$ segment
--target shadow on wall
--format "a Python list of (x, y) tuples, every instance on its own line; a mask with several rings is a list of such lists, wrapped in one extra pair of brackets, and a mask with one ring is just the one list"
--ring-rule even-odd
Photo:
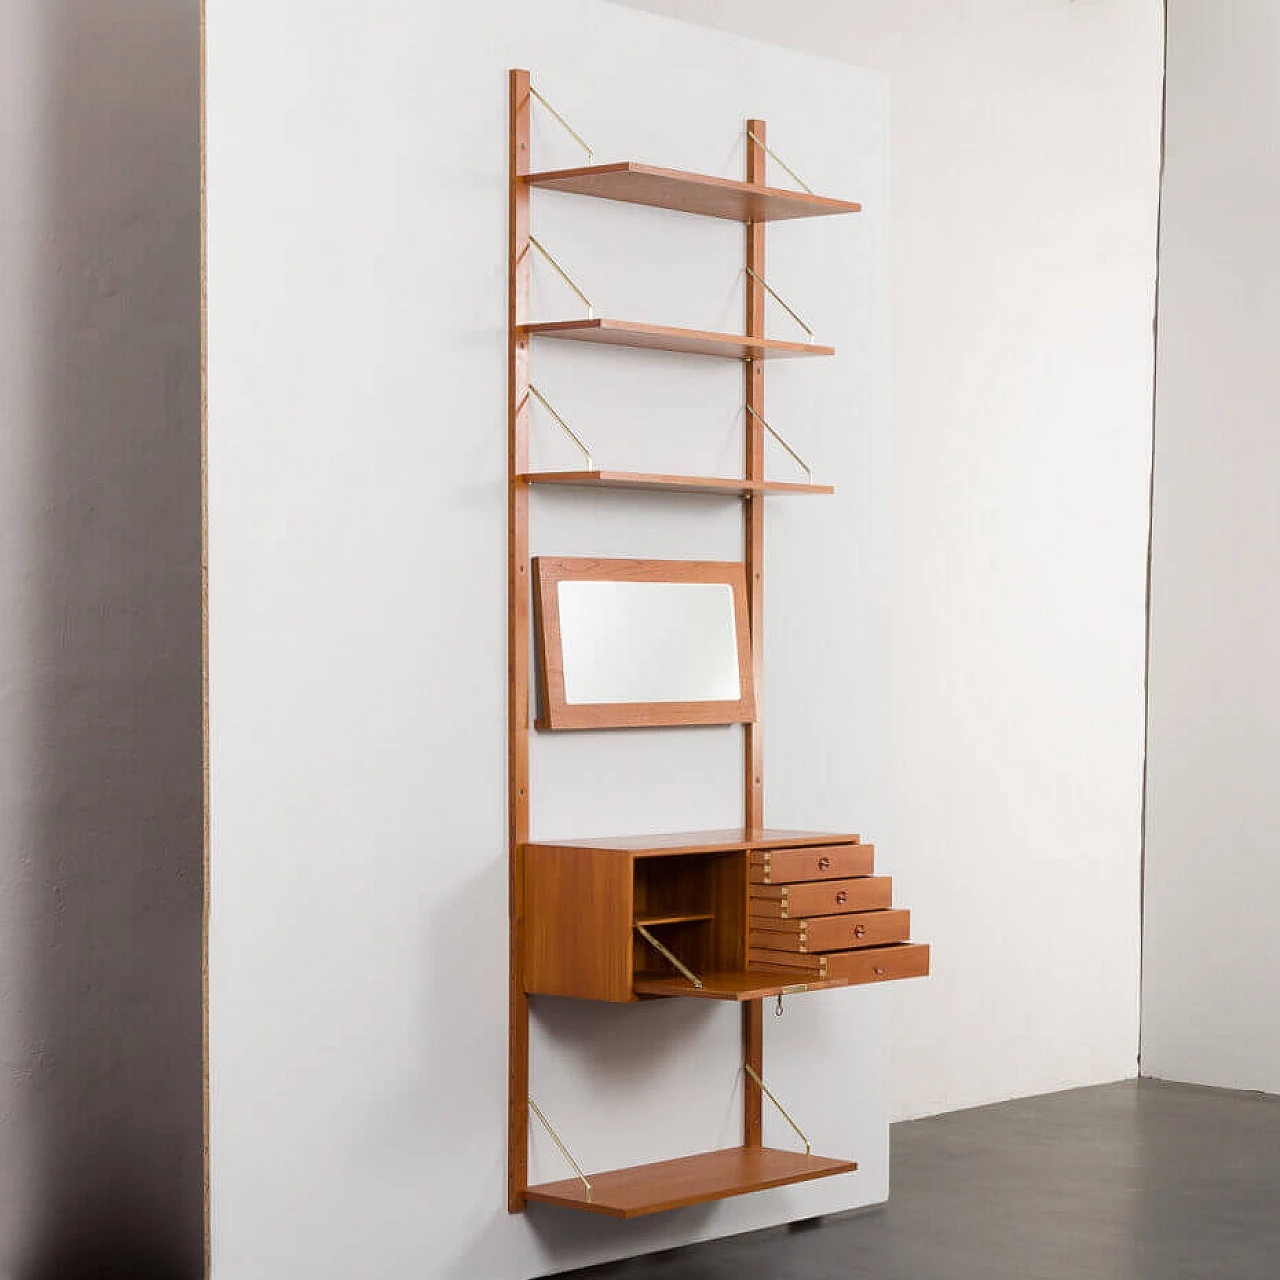
[(26, 655), (0, 682), (3, 699), (20, 683), (29, 714), (3, 731), (20, 735), (26, 771), (0, 825), (0, 876), (18, 925), (5, 945), (21, 1012), (0, 1048), (0, 1272), (17, 1280), (196, 1278), (203, 1268), (201, 985), (202, 805), (200, 706), (199, 177), (199, 0), (19, 0), (36, 27), (34, 80), (44, 86), (23, 129), (38, 131), (39, 238), (24, 248), (32, 289), (30, 349), (38, 363), (29, 418), (15, 425), (33, 441), (30, 553), (18, 576), (20, 621), (0, 622), (24, 637)]

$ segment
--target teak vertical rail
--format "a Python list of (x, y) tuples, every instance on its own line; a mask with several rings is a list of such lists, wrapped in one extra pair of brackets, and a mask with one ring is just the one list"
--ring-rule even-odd
[[(744, 555), (748, 609), (757, 700), (755, 722), (744, 725), (744, 818), (747, 829), (763, 827), (763, 739), (762, 735), (764, 495), (756, 491), (744, 500)], [(764, 480), (764, 360), (755, 359), (744, 361), (745, 397), (745, 477), (750, 480)], [(746, 223), (745, 332), (750, 337), (764, 337), (765, 222), (754, 221)], [(743, 1007), (743, 1060), (759, 1075), (763, 1074), (763, 1002), (750, 1000)], [(753, 118), (746, 123), (746, 182), (766, 185), (765, 121)], [(748, 1072), (744, 1071), (744, 1146), (762, 1145), (762, 1097), (760, 1087)]]
[(518, 178), (529, 169), (530, 111), (529, 73), (523, 69), (510, 71), (509, 173), (508, 414), (508, 735), (509, 883), (510, 940), (508, 1150), (508, 1210), (520, 1213), (526, 1206), (528, 1145), (529, 1045), (528, 999), (524, 978), (524, 875), (522, 847), (529, 839), (530, 619), (528, 487), (518, 478), (528, 470), (529, 339), (517, 330), (527, 319), (529, 292), (529, 189)]

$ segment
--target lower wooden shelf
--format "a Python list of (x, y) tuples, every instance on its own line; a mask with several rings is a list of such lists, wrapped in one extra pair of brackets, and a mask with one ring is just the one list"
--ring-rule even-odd
[(576, 1178), (529, 1187), (525, 1194), (529, 1201), (557, 1205), (621, 1219), (629, 1219), (667, 1210), (704, 1203), (776, 1187), (856, 1171), (854, 1162), (765, 1147), (734, 1147), (661, 1162), (590, 1175), (591, 1192)]

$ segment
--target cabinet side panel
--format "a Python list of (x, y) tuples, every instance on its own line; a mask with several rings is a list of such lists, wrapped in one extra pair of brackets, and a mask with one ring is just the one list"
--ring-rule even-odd
[(717, 970), (732, 970), (744, 968), (746, 963), (747, 925), (747, 854), (734, 852), (716, 857), (712, 869), (712, 890), (716, 924), (713, 937), (712, 967)]
[(525, 930), (525, 978), (526, 992), (614, 1001), (631, 1001), (632, 865), (630, 857), (568, 848), (530, 848), (525, 851), (526, 906)]

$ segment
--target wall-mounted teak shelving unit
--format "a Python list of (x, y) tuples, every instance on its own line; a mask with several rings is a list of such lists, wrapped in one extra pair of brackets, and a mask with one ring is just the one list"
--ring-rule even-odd
[[(762, 728), (758, 718), (744, 722), (744, 820), (739, 829), (678, 834), (530, 842), (529, 758), (533, 568), (529, 545), (529, 493), (535, 484), (732, 496), (744, 504), (743, 563), (753, 688), (762, 687), (764, 500), (769, 494), (830, 494), (830, 486), (765, 480), (764, 370), (770, 358), (832, 356), (833, 348), (765, 337), (765, 228), (768, 221), (855, 213), (859, 204), (766, 186), (766, 124), (746, 122), (746, 181), (739, 182), (627, 162), (537, 173), (530, 165), (530, 115), (535, 97), (527, 70), (510, 73), (509, 340), (509, 695), (510, 1001), (508, 1207), (513, 1213), (539, 1201), (623, 1219), (852, 1171), (854, 1162), (813, 1155), (804, 1136), (802, 1152), (762, 1146), (762, 1098), (771, 1095), (763, 1081), (763, 1001), (804, 992), (923, 976), (929, 969), (929, 947), (909, 942), (909, 912), (892, 908), (892, 881), (874, 874), (874, 850), (856, 835), (770, 830), (764, 827)], [(560, 996), (622, 1003), (664, 998), (730, 1001), (741, 1005), (744, 1082), (742, 1145), (629, 1169), (587, 1174), (574, 1163), (574, 1178), (530, 1187), (526, 1178), (530, 1112), (548, 1127), (567, 1160), (573, 1157), (529, 1096), (529, 997)], [(672, 351), (742, 361), (745, 381), (745, 458), (741, 478), (643, 474), (595, 469), (538, 473), (529, 471), (530, 354), (535, 340), (548, 338)], [(724, 334), (605, 319), (532, 322), (529, 305), (530, 191), (535, 188), (738, 221), (745, 226), (747, 283), (744, 333)]]

